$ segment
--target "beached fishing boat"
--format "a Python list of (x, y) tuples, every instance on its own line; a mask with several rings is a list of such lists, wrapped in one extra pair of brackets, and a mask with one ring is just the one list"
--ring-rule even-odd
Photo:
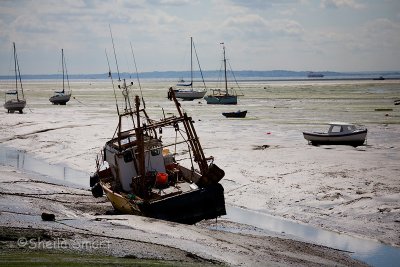
[[(70, 99), (71, 95), (71, 91), (69, 85), (69, 83), (68, 74), (64, 57), (64, 53), (62, 48), (61, 52), (62, 56), (62, 78), (63, 76), (62, 83), (62, 90), (60, 91), (55, 91), (53, 96), (49, 97), (49, 101), (55, 105), (66, 105), (66, 104)], [(68, 92), (65, 91), (65, 79), (67, 80), (68, 90)]]
[(226, 105), (233, 104), (237, 104), (237, 100), (238, 96), (235, 90), (231, 89), (231, 93), (229, 92), (228, 87), (227, 72), (225, 48), (224, 43), (220, 43), (223, 45), (223, 52), (224, 74), (224, 90), (218, 89), (211, 89), (212, 93), (204, 97), (205, 101), (206, 100), (207, 104), (222, 104)]
[[(20, 70), (16, 49), (15, 43), (13, 43), (14, 64), (15, 80), (15, 90), (6, 91), (4, 108), (7, 109), (8, 114), (9, 113), (13, 113), (16, 111), (20, 112), (18, 113), (23, 113), (23, 109), (25, 108), (26, 104), (26, 100), (24, 99), (24, 95)], [(20, 90), (21, 92), (18, 91)]]
[(228, 118), (245, 118), (247, 113), (247, 110), (243, 111), (240, 110), (233, 112), (226, 112), (222, 113), (222, 115)]
[[(205, 157), (191, 118), (181, 108), (172, 89), (168, 92), (169, 99), (174, 102), (178, 114), (158, 120), (150, 119), (147, 114), (145, 108), (141, 108), (139, 96), (135, 97), (134, 109), (130, 104), (128, 87), (124, 81), (120, 87), (125, 98), (125, 111), (120, 114), (115, 136), (106, 142), (100, 157), (97, 161), (96, 170), (90, 181), (92, 192), (95, 197), (101, 196), (104, 192), (115, 209), (122, 213), (138, 215), (187, 224), (193, 224), (201, 220), (214, 218), (226, 214), (223, 188), (219, 181), (224, 177), (224, 172), (213, 163), (213, 157)], [(172, 131), (174, 137), (167, 143), (162, 142), (162, 137), (168, 130)], [(184, 154), (186, 163), (192, 164), (190, 167), (182, 165), (177, 157)], [(178, 152), (170, 153), (169, 148), (177, 149), (183, 146), (186, 152)], [(126, 121), (130, 122), (131, 127), (126, 127), (122, 124)]]
[(310, 144), (315, 145), (347, 145), (358, 146), (363, 145), (366, 139), (367, 133), (367, 128), (359, 127), (353, 124), (341, 122), (333, 122), (329, 124), (329, 128), (327, 132), (303, 132), (304, 137)]
[[(203, 98), (207, 91), (206, 88), (203, 76), (202, 77), (204, 88), (202, 89), (194, 89), (193, 86), (193, 49), (194, 45), (192, 36), (191, 38), (190, 36), (191, 46), (191, 62), (190, 60), (191, 67), (191, 78), (190, 83), (187, 83), (182, 79), (178, 82), (175, 89), (174, 88), (176, 98), (183, 99), (181, 100), (191, 101), (195, 99), (199, 99)], [(200, 67), (199, 66), (201, 75), (202, 75), (202, 72)], [(195, 50), (196, 54), (197, 56), (197, 52)], [(198, 57), (196, 56), (196, 57), (198, 61)], [(200, 66), (199, 61), (198, 64)]]

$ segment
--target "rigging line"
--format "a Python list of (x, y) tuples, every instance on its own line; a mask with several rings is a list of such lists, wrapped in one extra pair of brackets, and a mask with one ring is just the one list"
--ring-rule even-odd
[(63, 84), (62, 89), (63, 87), (62, 93), (64, 93), (65, 89), (65, 70), (64, 65), (65, 67), (64, 63), (64, 60), (63, 49), (61, 50), (62, 52), (62, 63), (61, 61), (62, 65), (62, 78)]
[(112, 33), (111, 29), (111, 25), (109, 24), (110, 33), (113, 47), (114, 55), (117, 69), (118, 77), (118, 81), (121, 81), (119, 69), (116, 55), (115, 47)]
[[(17, 52), (16, 54), (15, 42), (14, 44), (14, 48), (15, 58), (16, 64), (15, 62), (18, 72), (19, 79), (20, 83), (20, 86), (22, 94), (23, 99), (25, 99), (23, 90), (22, 81), (21, 77), (19, 64), (18, 59)], [(18, 96), (18, 90), (17, 92), (17, 98)]]
[(243, 92), (240, 87), (234, 73), (229, 61), (228, 62), (229, 66), (233, 77), (237, 86), (243, 95)]
[(201, 75), (203, 83), (205, 88), (207, 89), (206, 86), (204, 79), (203, 73), (201, 68), (197, 52), (194, 42), (193, 43), (192, 42), (195, 53), (197, 61)]
[(222, 59), (218, 75), (217, 86), (217, 88), (220, 88), (222, 83), (222, 79), (223, 65), (224, 64)]
[(33, 112), (27, 104), (26, 106), (29, 110), (32, 114)]
[(141, 96), (144, 107), (145, 109), (146, 107), (146, 106), (143, 96), (141, 85), (138, 72), (137, 66), (133, 50), (132, 43), (130, 42), (131, 51), (135, 67), (137, 79), (138, 83)]
[(72, 96), (73, 100), (74, 99), (81, 104), (84, 104), (82, 102), (78, 100), (75, 96)]
[(15, 88), (16, 92), (17, 100), (19, 100), (18, 93), (18, 85), (17, 68), (17, 59), (16, 54), (15, 41), (13, 44), (13, 48), (14, 64), (15, 80)]
[(109, 77), (111, 78), (113, 89), (115, 100), (115, 102), (117, 110), (118, 115), (120, 115), (118, 105), (117, 97), (116, 95), (114, 82), (112, 76), (112, 74), (109, 61), (108, 55), (106, 50), (105, 48), (105, 52), (106, 56), (109, 69)]
[(65, 56), (63, 56), (64, 64), (63, 62), (64, 66), (65, 72), (66, 73), (67, 83), (69, 91), (71, 91), (70, 86), (68, 73), (67, 68), (66, 60)]

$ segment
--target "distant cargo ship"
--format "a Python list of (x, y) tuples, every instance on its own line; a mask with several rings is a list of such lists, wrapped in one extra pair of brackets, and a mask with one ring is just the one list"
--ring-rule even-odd
[(309, 78), (320, 78), (324, 77), (324, 74), (312, 72), (309, 72), (308, 75)]

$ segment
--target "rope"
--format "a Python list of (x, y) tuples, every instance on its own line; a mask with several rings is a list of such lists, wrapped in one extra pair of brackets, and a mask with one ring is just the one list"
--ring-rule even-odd
[(73, 100), (74, 99), (81, 104), (84, 104), (82, 102), (77, 99), (75, 98), (77, 97), (72, 96)]

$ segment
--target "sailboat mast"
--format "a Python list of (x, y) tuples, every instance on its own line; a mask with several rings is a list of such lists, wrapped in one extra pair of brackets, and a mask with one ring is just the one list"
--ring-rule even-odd
[(228, 95), (227, 77), (226, 63), (225, 48), (224, 43), (222, 43), (223, 45), (223, 49), (224, 63), (224, 67), (225, 83), (225, 87), (226, 95)]
[(17, 68), (17, 58), (16, 53), (15, 42), (13, 42), (14, 58), (14, 62), (15, 68), (14, 66), (15, 74), (15, 81), (16, 85), (15, 89), (16, 88), (17, 99), (19, 102), (18, 91), (18, 83)]
[(190, 37), (191, 43), (191, 87), (193, 90), (193, 69), (192, 54), (193, 44), (192, 37)]
[(63, 48), (62, 51), (62, 68), (63, 82), (63, 88), (62, 93), (64, 93), (65, 83), (65, 79), (64, 75), (65, 77), (64, 72), (65, 72), (64, 69), (64, 59)]

